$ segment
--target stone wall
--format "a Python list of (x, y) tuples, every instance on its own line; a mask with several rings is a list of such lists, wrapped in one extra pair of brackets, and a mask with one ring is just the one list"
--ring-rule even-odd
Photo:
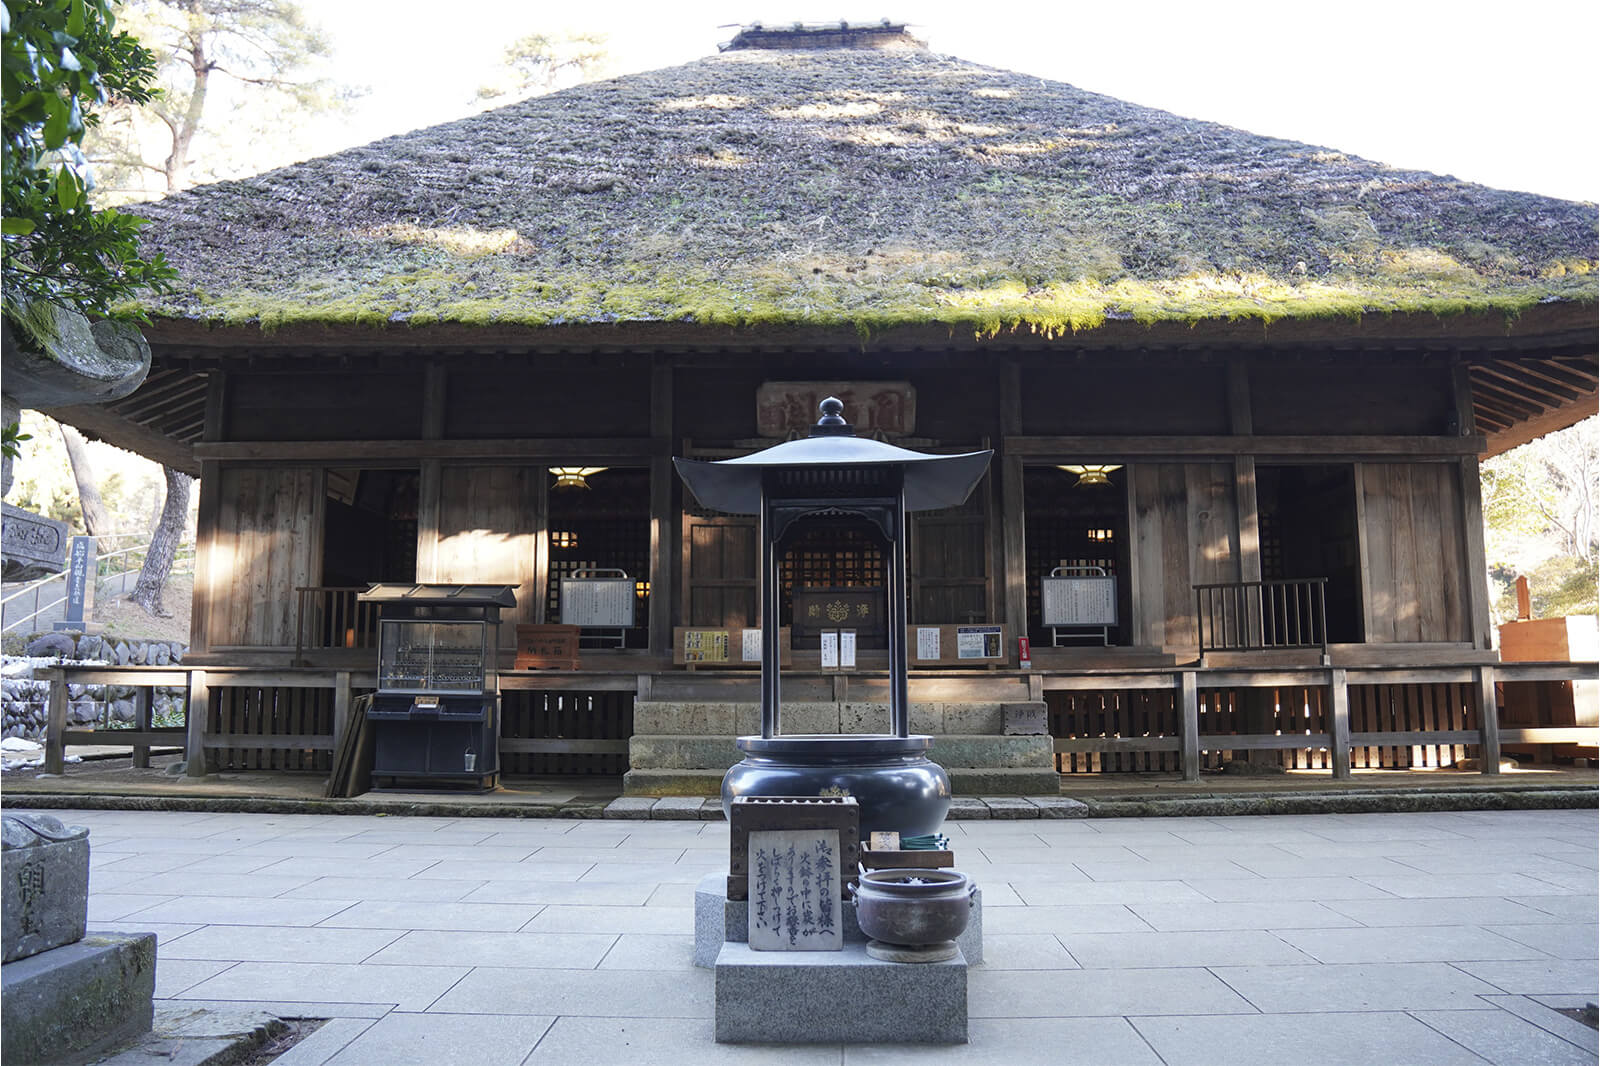
[[(62, 632), (39, 635), (27, 645), (27, 658), (7, 659), (0, 687), (0, 708), (4, 708), (0, 736), (39, 740), (44, 737), (48, 708), (49, 682), (32, 679), (33, 668), (62, 663), (94, 663), (121, 666), (164, 666), (181, 664), (188, 647), (183, 642), (102, 637), (98, 635)], [(68, 685), (68, 726), (88, 726), (108, 718), (111, 723), (133, 724), (135, 716), (135, 689), (131, 685)], [(151, 718), (156, 725), (166, 720), (182, 721), (185, 693), (183, 688), (157, 688), (154, 693)]]

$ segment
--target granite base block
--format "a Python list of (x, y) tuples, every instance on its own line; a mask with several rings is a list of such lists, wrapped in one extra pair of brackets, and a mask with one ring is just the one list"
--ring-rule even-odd
[(716, 1040), (720, 1043), (904, 1043), (959, 1044), (968, 1042), (967, 961), (960, 955), (945, 961), (917, 965), (870, 959), (864, 943), (847, 944), (840, 952), (758, 952), (741, 943), (726, 943), (715, 961)]
[(90, 848), (87, 828), (65, 826), (53, 817), (27, 812), (19, 816), (5, 815), (4, 850), (0, 852), (0, 928), (5, 964), (78, 941), (86, 932)]
[[(727, 873), (707, 874), (698, 884), (695, 897), (695, 936), (694, 965), (712, 969), (725, 942), (744, 944), (748, 942), (748, 901), (728, 900), (726, 893)], [(969, 966), (983, 963), (982, 885), (973, 892), (971, 914), (967, 930), (955, 940)], [(845, 944), (865, 944), (869, 938), (860, 929), (857, 919), (855, 900), (847, 898), (842, 903), (842, 928)]]
[(4, 965), (0, 970), (0, 1059), (7, 1063), (42, 1063), (85, 1058), (152, 1029), (157, 936), (152, 933), (89, 933), (83, 940)]

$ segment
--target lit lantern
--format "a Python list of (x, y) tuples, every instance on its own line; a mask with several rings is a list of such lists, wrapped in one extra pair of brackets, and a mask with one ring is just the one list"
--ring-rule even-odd
[(586, 478), (603, 471), (608, 468), (600, 467), (563, 467), (550, 467), (548, 471), (556, 477), (556, 481), (552, 486), (552, 490), (590, 489)]
[(1076, 484), (1080, 486), (1110, 485), (1108, 474), (1122, 468), (1120, 464), (1063, 464), (1056, 467), (1060, 470), (1077, 475), (1078, 479)]

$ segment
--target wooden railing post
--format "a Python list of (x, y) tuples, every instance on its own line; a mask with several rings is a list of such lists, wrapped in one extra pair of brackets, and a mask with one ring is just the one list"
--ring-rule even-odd
[(207, 754), (205, 746), (206, 730), (209, 713), (209, 689), (205, 671), (196, 669), (190, 672), (186, 710), (186, 740), (185, 745), (186, 775), (192, 778), (205, 777), (208, 768)]
[(1334, 667), (1329, 673), (1330, 707), (1330, 742), (1333, 778), (1337, 780), (1348, 780), (1352, 777), (1351, 760), (1349, 693), (1346, 670)]
[(50, 684), (47, 707), (44, 772), (59, 775), (64, 772), (64, 736), (67, 720), (68, 693), (65, 671), (60, 669), (50, 669), (46, 674)]
[(1494, 667), (1481, 665), (1476, 671), (1479, 694), (1480, 736), (1480, 750), (1483, 774), (1499, 775), (1500, 771), (1501, 751), (1498, 716), (1498, 706), (1495, 690)]
[[(152, 726), (151, 722), (154, 686), (143, 685), (135, 688), (135, 730), (142, 733), (148, 733)], [(133, 747), (132, 765), (136, 768), (149, 768), (149, 744), (138, 744)]]
[(1195, 671), (1182, 671), (1179, 675), (1178, 695), (1182, 737), (1181, 760), (1182, 776), (1184, 781), (1198, 781), (1200, 776), (1200, 752), (1198, 722), (1198, 696), (1197, 675)]

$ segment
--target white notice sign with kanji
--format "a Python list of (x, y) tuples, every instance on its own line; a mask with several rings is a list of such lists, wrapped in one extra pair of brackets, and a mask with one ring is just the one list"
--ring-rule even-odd
[(748, 838), (748, 943), (752, 950), (783, 951), (835, 951), (843, 949), (842, 910), (839, 887), (839, 832), (836, 828), (751, 831)]

